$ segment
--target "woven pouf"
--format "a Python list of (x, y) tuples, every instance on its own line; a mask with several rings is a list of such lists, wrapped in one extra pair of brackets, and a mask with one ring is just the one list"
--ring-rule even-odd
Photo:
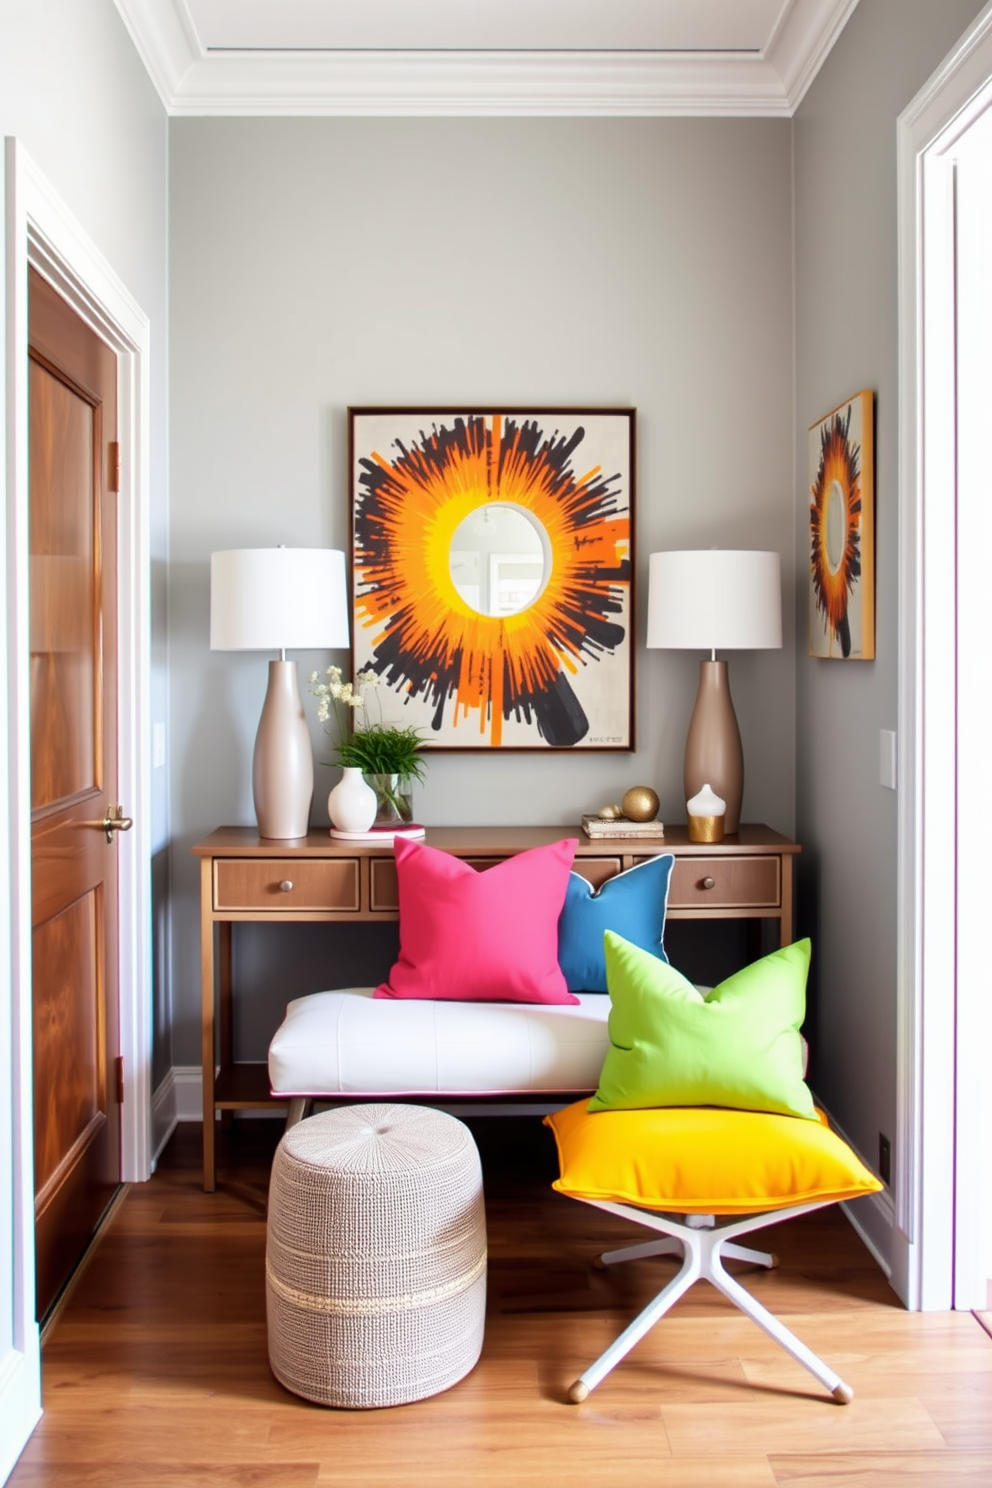
[(392, 1406), (435, 1395), (462, 1379), (476, 1363), (482, 1348), (486, 1292), (486, 1232), (480, 1159), (470, 1131), (454, 1117), (432, 1109), (396, 1104), (372, 1104), (339, 1109), (303, 1121), (285, 1133), (275, 1155), (269, 1193), (266, 1270), (269, 1359), (275, 1377), (295, 1394), (324, 1405), (358, 1408)]

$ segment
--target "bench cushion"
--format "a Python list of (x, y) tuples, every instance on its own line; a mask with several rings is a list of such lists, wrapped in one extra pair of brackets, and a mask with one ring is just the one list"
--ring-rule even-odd
[(609, 1041), (607, 1026), (611, 1000), (603, 994), (581, 994), (573, 1005), (375, 999), (371, 987), (318, 993), (291, 1001), (270, 1046), (268, 1064), (271, 1090), (277, 1096), (496, 1095), (595, 1091)]

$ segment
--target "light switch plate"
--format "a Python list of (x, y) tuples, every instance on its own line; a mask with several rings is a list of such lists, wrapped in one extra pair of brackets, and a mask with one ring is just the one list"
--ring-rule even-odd
[(880, 782), (882, 786), (893, 790), (897, 789), (897, 735), (895, 731), (882, 729), (879, 735), (879, 760)]

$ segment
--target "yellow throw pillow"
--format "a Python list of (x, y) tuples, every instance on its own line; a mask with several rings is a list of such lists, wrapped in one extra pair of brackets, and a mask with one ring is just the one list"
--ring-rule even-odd
[(806, 1203), (839, 1201), (875, 1192), (883, 1186), (831, 1129), (822, 1111), (814, 1121), (779, 1114), (700, 1107), (673, 1107), (589, 1113), (584, 1099), (544, 1118), (556, 1138), (561, 1175), (552, 1185), (561, 1192), (579, 1199), (609, 1200), (667, 1212), (721, 1214), (759, 1213)]

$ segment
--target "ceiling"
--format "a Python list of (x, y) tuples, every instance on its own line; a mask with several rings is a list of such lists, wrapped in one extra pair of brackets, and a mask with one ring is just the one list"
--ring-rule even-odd
[(512, 115), (525, 116), (792, 115), (858, 0), (114, 0), (167, 110), (174, 115)]

